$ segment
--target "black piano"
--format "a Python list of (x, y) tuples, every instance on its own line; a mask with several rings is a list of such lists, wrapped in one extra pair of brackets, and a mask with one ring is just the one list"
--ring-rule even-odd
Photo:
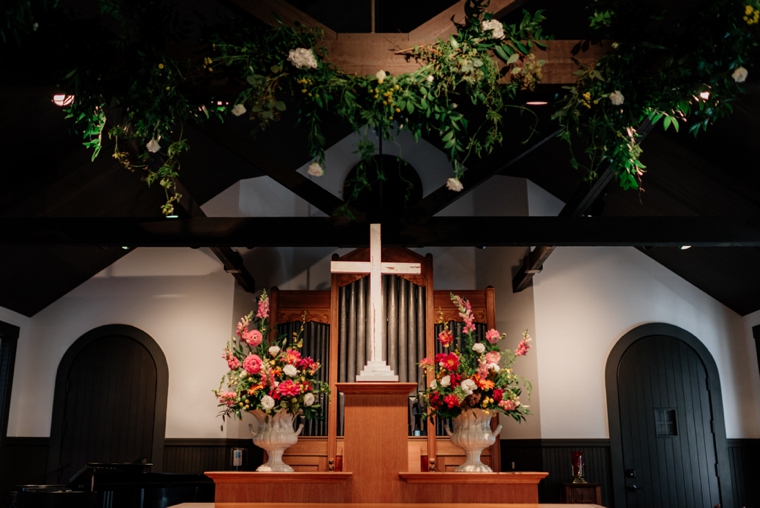
[(214, 482), (203, 474), (154, 473), (149, 471), (152, 464), (134, 463), (89, 463), (75, 474), (67, 485), (32, 485), (18, 486), (13, 489), (11, 508), (164, 508), (186, 502), (214, 502)]

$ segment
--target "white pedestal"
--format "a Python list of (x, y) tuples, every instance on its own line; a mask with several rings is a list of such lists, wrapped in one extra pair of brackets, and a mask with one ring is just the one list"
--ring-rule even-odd
[(365, 366), (360, 374), (356, 376), (356, 382), (398, 382), (399, 378), (386, 363), (385, 361), (374, 361), (370, 360)]

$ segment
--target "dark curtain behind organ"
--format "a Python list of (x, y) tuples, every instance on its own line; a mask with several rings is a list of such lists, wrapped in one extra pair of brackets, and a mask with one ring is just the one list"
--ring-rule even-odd
[[(301, 350), (302, 356), (308, 356), (323, 365), (317, 373), (317, 377), (321, 382), (329, 383), (329, 359), (330, 325), (316, 322), (307, 322), (303, 324), (304, 329), (301, 335), (303, 346)], [(327, 422), (329, 397), (321, 394), (318, 399), (323, 408), (323, 418), (307, 420), (298, 418), (295, 423), (296, 429), (302, 420), (304, 424), (303, 436), (327, 436), (328, 432)], [(290, 343), (301, 328), (302, 322), (290, 322), (277, 325), (277, 337), (286, 336)]]
[[(383, 275), (384, 298), (386, 325), (383, 330), (383, 346), (382, 357), (399, 377), (399, 382), (416, 382), (421, 389), (424, 385), (424, 376), (417, 363), (425, 356), (425, 288), (416, 285), (407, 280), (395, 275)], [(367, 336), (368, 318), (370, 312), (369, 291), (369, 278), (365, 277), (339, 289), (339, 337), (338, 382), (354, 382), (369, 358), (371, 349), (371, 338)], [(343, 397), (338, 393), (339, 400), (338, 413), (338, 435), (343, 435)], [(410, 427), (414, 423), (410, 418)], [(425, 432), (424, 425), (422, 431), (423, 436)]]

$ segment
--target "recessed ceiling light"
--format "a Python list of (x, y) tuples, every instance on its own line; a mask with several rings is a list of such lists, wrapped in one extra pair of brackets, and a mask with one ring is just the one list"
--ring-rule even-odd
[(680, 250), (687, 250), (691, 248), (691, 245), (682, 245), (681, 247), (680, 245)]
[(530, 101), (526, 102), (526, 105), (531, 106), (544, 106), (548, 104), (548, 102), (546, 101)]

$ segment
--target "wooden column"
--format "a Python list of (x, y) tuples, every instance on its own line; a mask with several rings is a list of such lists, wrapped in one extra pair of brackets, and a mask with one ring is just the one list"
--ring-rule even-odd
[(352, 473), (353, 484), (358, 487), (353, 489), (351, 503), (386, 503), (397, 502), (401, 497), (402, 482), (398, 474), (408, 470), (408, 448), (407, 427), (408, 395), (417, 388), (417, 383), (376, 383), (337, 383), (337, 388), (345, 395), (344, 443), (343, 470)]

